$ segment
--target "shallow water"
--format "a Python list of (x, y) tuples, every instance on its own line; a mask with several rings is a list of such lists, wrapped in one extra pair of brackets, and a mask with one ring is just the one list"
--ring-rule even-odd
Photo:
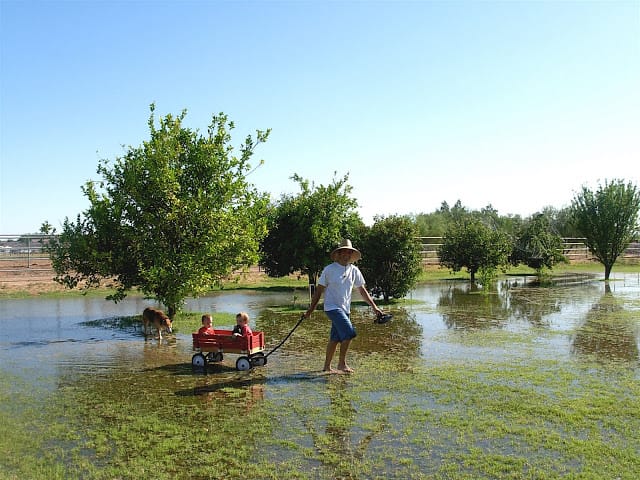
[[(428, 429), (415, 429), (433, 415), (446, 415), (448, 409), (465, 408), (464, 400), (451, 405), (431, 392), (413, 393), (410, 388), (398, 397), (394, 391), (368, 390), (366, 377), (389, 369), (378, 363), (388, 360), (410, 376), (413, 367), (463, 365), (528, 365), (536, 360), (565, 360), (620, 367), (640, 379), (640, 274), (617, 275), (608, 288), (599, 278), (583, 277), (566, 278), (554, 287), (536, 287), (528, 277), (514, 277), (501, 282), (489, 294), (473, 290), (467, 282), (453, 281), (418, 286), (403, 307), (390, 308), (395, 318), (385, 325), (374, 324), (370, 309), (355, 305), (351, 316), (358, 333), (350, 351), (351, 365), (368, 373), (363, 376), (324, 376), (319, 374), (329, 329), (328, 321), (320, 311), (301, 324), (288, 341), (270, 357), (267, 365), (243, 373), (234, 370), (236, 355), (227, 355), (222, 363), (211, 365), (206, 375), (191, 372), (191, 332), (182, 330), (176, 321), (176, 333), (161, 341), (143, 337), (141, 326), (119, 321), (140, 314), (150, 301), (133, 297), (117, 304), (98, 298), (30, 299), (0, 300), (0, 372), (21, 381), (7, 385), (8, 391), (28, 400), (24, 406), (1, 405), (0, 410), (18, 414), (38, 398), (74, 395), (75, 401), (105, 403), (101, 415), (107, 425), (124, 404), (142, 414), (135, 406), (138, 401), (158, 419), (177, 418), (178, 427), (193, 431), (192, 410), (203, 410), (211, 421), (269, 403), (271, 415), (280, 415), (274, 439), (254, 453), (256, 462), (269, 458), (279, 465), (288, 460), (318, 473), (310, 478), (352, 478), (331, 461), (331, 452), (345, 452), (358, 465), (366, 458), (382, 465), (381, 475), (391, 478), (400, 470), (390, 452), (401, 446), (412, 460), (401, 479), (415, 467), (426, 473), (460, 446), (454, 434), (439, 421), (430, 421)], [(233, 313), (244, 310), (251, 315), (254, 330), (264, 330), (268, 348), (286, 337), (303, 312), (275, 313), (268, 307), (292, 305), (291, 293), (223, 292), (186, 303), (186, 311)], [(536, 388), (542, 394), (551, 389), (551, 399), (564, 391), (564, 385), (556, 388), (545, 379)], [(479, 434), (487, 449), (512, 453), (514, 447), (488, 441)], [(527, 457), (533, 449), (523, 440), (519, 456)], [(192, 452), (176, 453), (171, 461), (187, 460)], [(413, 443), (417, 436), (432, 447), (425, 456), (424, 443)], [(321, 452), (317, 456), (299, 452), (299, 447)], [(557, 463), (564, 465), (571, 454), (562, 454)], [(614, 436), (616, 442), (626, 434), (622, 431)], [(202, 444), (203, 454), (208, 455), (209, 446)], [(234, 438), (223, 439), (235, 448)], [(85, 454), (99, 465), (90, 450)], [(406, 418), (414, 414), (416, 425)], [(398, 389), (404, 380), (398, 374)], [(559, 433), (568, 427), (561, 422)], [(519, 381), (508, 376), (506, 382)], [(476, 383), (471, 390), (483, 387)]]
[[(190, 332), (169, 336), (159, 344), (157, 340), (145, 339), (140, 325), (120, 328), (117, 319), (138, 315), (153, 302), (139, 297), (130, 297), (116, 304), (103, 298), (81, 297), (77, 298), (36, 298), (0, 300), (0, 369), (23, 375), (31, 380), (55, 386), (57, 376), (71, 367), (76, 373), (101, 371), (131, 365), (144, 365), (150, 348), (167, 354), (159, 362), (190, 361), (191, 351)], [(255, 317), (264, 307), (289, 302), (289, 297), (279, 293), (262, 294), (230, 292), (187, 301), (186, 309), (192, 311), (223, 312), (235, 312), (245, 310)], [(181, 354), (178, 360), (177, 351)]]
[[(394, 320), (384, 325), (374, 324), (368, 309), (355, 307), (352, 316), (359, 335), (352, 345), (353, 354), (386, 351), (394, 355), (405, 355), (408, 362), (426, 362), (446, 358), (488, 358), (505, 355), (566, 357), (580, 355), (595, 355), (601, 360), (638, 362), (640, 346), (638, 330), (640, 283), (639, 274), (618, 275), (608, 289), (600, 279), (583, 277), (572, 279), (553, 287), (536, 287), (528, 277), (514, 277), (499, 283), (494, 291), (487, 293), (476, 291), (466, 282), (455, 281), (421, 285), (410, 293), (408, 306), (392, 309)], [(80, 372), (119, 368), (128, 363), (147, 366), (151, 360), (159, 365), (169, 362), (189, 363), (192, 354), (190, 332), (178, 332), (159, 345), (157, 340), (144, 339), (140, 327), (117, 328), (112, 319), (137, 315), (151, 302), (138, 297), (128, 298), (118, 304), (94, 297), (53, 299), (39, 298), (0, 300), (0, 364), (4, 370), (31, 375), (36, 370), (38, 380), (47, 379), (53, 386), (58, 373), (71, 367)], [(248, 310), (256, 329), (265, 331), (268, 346), (273, 346), (288, 333), (297, 318), (296, 313), (287, 321), (270, 313), (266, 307), (291, 304), (291, 293), (223, 292), (187, 302), (186, 311), (233, 312)], [(267, 368), (270, 374), (279, 369), (279, 362), (286, 374), (295, 374), (296, 368), (317, 366), (324, 351), (328, 327), (324, 316), (318, 312), (301, 326), (299, 330), (272, 358)], [(625, 320), (612, 323), (598, 321), (598, 313), (616, 312), (627, 311)], [(519, 352), (518, 338), (535, 338), (534, 347)]]

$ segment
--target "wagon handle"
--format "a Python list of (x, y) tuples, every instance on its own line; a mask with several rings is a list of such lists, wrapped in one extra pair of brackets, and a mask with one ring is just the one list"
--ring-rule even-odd
[(302, 322), (305, 318), (305, 314), (302, 314), (300, 318), (296, 324), (293, 328), (281, 342), (269, 352), (264, 356), (267, 357), (273, 353), (283, 345), (289, 338)]

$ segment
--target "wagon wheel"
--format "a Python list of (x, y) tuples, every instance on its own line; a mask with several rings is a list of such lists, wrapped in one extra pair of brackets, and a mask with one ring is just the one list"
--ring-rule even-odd
[(193, 355), (192, 360), (192, 367), (195, 369), (206, 369), (207, 364), (207, 360), (205, 356), (201, 353), (197, 353)]
[(251, 367), (251, 363), (249, 358), (245, 356), (242, 356), (237, 359), (236, 364), (236, 369), (240, 371), (246, 371), (250, 369)]
[(263, 352), (258, 352), (250, 357), (250, 359), (252, 366), (262, 366), (266, 365), (267, 361), (267, 357), (265, 356)]

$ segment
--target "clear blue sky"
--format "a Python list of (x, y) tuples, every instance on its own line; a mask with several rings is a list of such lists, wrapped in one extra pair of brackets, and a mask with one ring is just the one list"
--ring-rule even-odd
[(640, 184), (640, 0), (595, 2), (430, 1), (24, 1), (0, 0), (0, 122), (0, 235), (36, 232), (45, 220), (59, 228), (65, 217), (73, 219), (89, 206), (80, 188), (88, 180), (97, 179), (98, 159), (122, 156), (124, 145), (138, 145), (148, 138), (149, 103), (156, 102), (156, 116), (188, 110), (186, 125), (205, 132), (212, 114), (224, 111), (236, 124), (233, 145), (257, 129), (273, 129), (269, 141), (258, 148), (253, 163), (266, 161), (250, 178), (258, 190), (271, 192), (272, 198), (299, 190), (290, 177), (295, 173), (322, 185), (348, 173), (363, 219), (369, 224), (374, 215), (432, 212), (444, 201), (478, 209), (490, 204), (501, 214), (530, 215), (546, 206), (565, 207), (583, 183), (593, 187), (606, 179), (621, 178)]

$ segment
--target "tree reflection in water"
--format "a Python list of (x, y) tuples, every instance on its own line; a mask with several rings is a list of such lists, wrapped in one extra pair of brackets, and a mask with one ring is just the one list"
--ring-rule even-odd
[(438, 309), (442, 316), (445, 324), (449, 329), (483, 329), (503, 326), (509, 316), (509, 310), (503, 294), (499, 291), (484, 293), (480, 292), (474, 284), (466, 284), (464, 285), (456, 285), (442, 291), (438, 303)]
[[(487, 292), (478, 289), (472, 284), (454, 285), (442, 290), (437, 305), (446, 326), (450, 329), (477, 329), (502, 328), (514, 320), (523, 320), (535, 327), (547, 327), (549, 317), (562, 312), (563, 306), (574, 302), (577, 294), (589, 299), (597, 287), (581, 278), (570, 284), (563, 276), (559, 284), (553, 283), (543, 286), (538, 283), (517, 278), (505, 280), (497, 283), (495, 289)], [(579, 281), (580, 287), (578, 291), (575, 287)]]
[(578, 327), (577, 331), (572, 340), (572, 353), (592, 357), (599, 361), (608, 362), (612, 360), (636, 362), (640, 359), (638, 345), (638, 329), (637, 324), (632, 317), (633, 312), (625, 311), (621, 300), (617, 299), (611, 291), (610, 284), (606, 281), (605, 292), (599, 301), (593, 305), (587, 314), (584, 323)]
[(552, 314), (561, 312), (562, 306), (562, 301), (551, 288), (523, 288), (511, 290), (509, 296), (509, 303), (511, 314), (514, 318), (525, 320), (534, 326), (539, 327), (547, 326), (548, 324), (545, 318)]

